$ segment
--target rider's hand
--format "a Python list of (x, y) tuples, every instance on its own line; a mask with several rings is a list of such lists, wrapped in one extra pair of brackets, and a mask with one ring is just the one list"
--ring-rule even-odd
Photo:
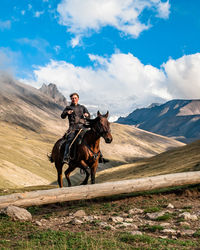
[(68, 110), (67, 113), (69, 115), (73, 113), (73, 110)]
[(87, 113), (82, 114), (85, 116), (83, 117), (89, 117), (89, 114)]

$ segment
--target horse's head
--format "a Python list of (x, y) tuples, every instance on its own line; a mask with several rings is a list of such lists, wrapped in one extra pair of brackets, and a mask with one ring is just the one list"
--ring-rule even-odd
[(103, 115), (98, 111), (97, 113), (97, 117), (94, 119), (89, 121), (90, 125), (90, 126), (95, 132), (98, 136), (103, 137), (106, 143), (111, 143), (112, 141), (112, 137), (111, 133), (110, 124), (107, 118), (109, 113), (107, 110), (107, 113)]

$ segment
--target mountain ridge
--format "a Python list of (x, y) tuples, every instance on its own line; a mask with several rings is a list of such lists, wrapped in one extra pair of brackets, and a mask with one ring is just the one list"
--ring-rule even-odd
[(121, 117), (115, 122), (122, 124), (134, 125), (139, 128), (158, 134), (174, 138), (181, 141), (186, 143), (191, 142), (195, 140), (200, 139), (200, 132), (199, 128), (200, 124), (200, 99), (190, 100), (175, 99), (162, 104), (151, 107), (138, 109), (135, 110), (126, 117)]

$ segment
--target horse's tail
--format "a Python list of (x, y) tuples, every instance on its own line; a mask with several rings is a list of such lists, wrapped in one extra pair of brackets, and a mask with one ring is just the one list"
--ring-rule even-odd
[(52, 158), (52, 154), (47, 154), (47, 156), (50, 162), (53, 163), (54, 161), (53, 156)]

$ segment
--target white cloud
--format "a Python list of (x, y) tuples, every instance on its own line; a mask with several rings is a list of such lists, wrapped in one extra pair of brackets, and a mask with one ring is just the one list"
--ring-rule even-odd
[(55, 45), (57, 46), (54, 46), (54, 50), (56, 51), (56, 54), (59, 54), (61, 47), (59, 45)]
[(48, 83), (52, 82), (56, 84), (63, 94), (68, 97), (70, 93), (76, 91), (80, 93), (80, 102), (87, 105), (96, 111), (99, 109), (103, 112), (110, 110), (111, 116), (115, 117), (120, 115), (124, 115), (129, 113), (138, 107), (143, 107), (155, 102), (163, 102), (171, 99), (178, 98), (189, 99), (200, 98), (200, 53), (184, 56), (176, 60), (170, 59), (162, 65), (160, 69), (149, 65), (144, 65), (135, 57), (131, 54), (115, 53), (110, 58), (106, 58), (95, 55), (89, 55), (90, 60), (94, 63), (94, 66), (86, 67), (79, 67), (64, 61), (57, 61), (51, 60), (47, 65), (37, 67), (34, 71), (34, 79), (23, 79), (23, 82), (39, 87), (44, 83)]
[(22, 15), (25, 15), (25, 12), (27, 11), (23, 10), (21, 12)]
[(45, 11), (36, 11), (34, 15), (34, 17), (38, 18), (45, 13), (43, 12)]
[(11, 21), (10, 20), (2, 21), (0, 19), (0, 30), (10, 29), (11, 27)]
[(20, 52), (16, 52), (11, 50), (10, 48), (4, 47), (0, 47), (0, 70), (3, 71), (1, 70), (14, 74), (17, 70), (18, 61), (21, 59), (21, 55)]
[(187, 99), (196, 98), (200, 99), (200, 53), (195, 53), (197, 54), (190, 55), (186, 55), (176, 60), (170, 59), (167, 63), (163, 64), (163, 67), (167, 75), (168, 89), (171, 94), (173, 98), (180, 98)]
[(76, 35), (72, 42), (72, 46), (78, 45), (79, 39), (90, 31), (99, 31), (102, 27), (106, 26), (110, 26), (114, 27), (125, 34), (131, 35), (132, 37), (137, 38), (141, 32), (150, 28), (152, 26), (148, 23), (142, 23), (139, 17), (144, 9), (152, 10), (158, 18), (168, 18), (169, 14), (169, 10), (170, 6), (169, 1), (162, 2), (161, 0), (94, 0), (62, 0), (60, 4), (58, 5), (57, 10), (59, 14), (59, 20), (60, 24), (67, 26), (68, 31)]
[(160, 101), (171, 97), (164, 86), (165, 78), (163, 71), (150, 65), (144, 65), (135, 57), (131, 54), (113, 54), (111, 58), (105, 58), (98, 56), (90, 55), (90, 59), (98, 66), (90, 67), (77, 67), (72, 64), (62, 61), (56, 61), (52, 60), (45, 66), (37, 68), (34, 72), (35, 80), (26, 79), (22, 81), (38, 87), (42, 85), (42, 83), (48, 83), (52, 82), (56, 84), (63, 93), (67, 96), (72, 92), (76, 91), (80, 93), (82, 103), (95, 106), (103, 112), (110, 109), (112, 115), (118, 116), (129, 112), (139, 105), (147, 105), (152, 102)]
[(158, 13), (157, 16), (161, 18), (167, 19), (169, 17), (170, 11), (170, 7), (169, 0), (165, 2), (160, 2), (157, 9), (158, 9)]
[(25, 45), (23, 44), (28, 45), (35, 48), (39, 51), (43, 53), (45, 53), (46, 49), (46, 47), (50, 46), (49, 45), (48, 41), (47, 41), (44, 39), (39, 38), (37, 39), (31, 39), (24, 37), (26, 38), (21, 38), (16, 40), (18, 43), (23, 45)]

